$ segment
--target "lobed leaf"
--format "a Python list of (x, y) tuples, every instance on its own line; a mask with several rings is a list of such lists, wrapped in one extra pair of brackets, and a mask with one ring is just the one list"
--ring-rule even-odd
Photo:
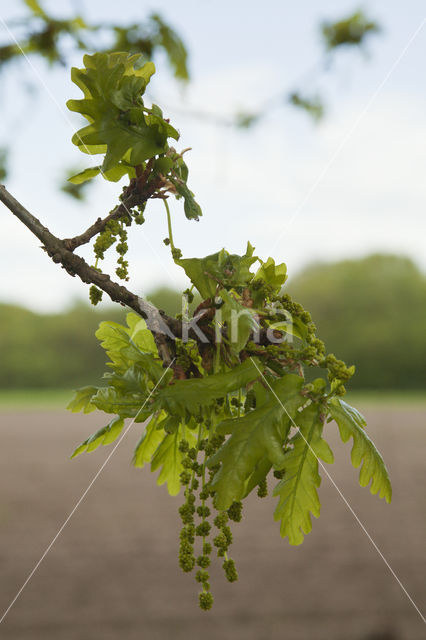
[(95, 395), (98, 389), (93, 386), (86, 386), (75, 391), (74, 397), (67, 406), (67, 410), (69, 410), (72, 412), (77, 412), (82, 411), (87, 414), (96, 410), (96, 406), (91, 402), (92, 397)]
[(124, 393), (111, 386), (98, 388), (96, 393), (92, 398), (91, 402), (98, 409), (110, 414), (116, 414), (122, 417), (140, 417), (145, 415), (142, 408), (147, 398), (141, 392), (140, 394), (128, 393)]
[(276, 265), (273, 258), (269, 257), (266, 262), (263, 262), (252, 280), (262, 280), (273, 288), (278, 293), (287, 279), (287, 268), (285, 263), (278, 264)]
[(325, 440), (321, 438), (323, 426), (320, 416), (320, 409), (318, 405), (311, 404), (302, 411), (295, 419), (299, 429), (290, 442), (292, 448), (284, 454), (282, 469), (286, 472), (283, 478), (274, 489), (274, 495), (279, 497), (279, 501), (274, 513), (274, 518), (281, 521), (280, 530), (282, 537), (288, 536), (289, 544), (298, 545), (303, 542), (304, 534), (308, 534), (312, 528), (310, 513), (318, 518), (320, 514), (320, 503), (316, 488), (320, 486), (321, 480), (318, 470), (318, 458), (328, 463), (332, 463), (334, 458), (331, 450)]
[(225, 373), (213, 374), (205, 377), (186, 380), (179, 380), (160, 390), (157, 396), (152, 409), (157, 410), (161, 409), (172, 415), (186, 416), (187, 412), (191, 414), (197, 414), (201, 408), (212, 404), (215, 399), (225, 397), (228, 393), (242, 388), (259, 377), (259, 371), (251, 360), (247, 360)]
[[(281, 469), (284, 462), (283, 447), (291, 427), (291, 420), (296, 414), (299, 407), (306, 401), (300, 393), (303, 382), (302, 377), (292, 374), (287, 374), (272, 385), (273, 392), (266, 392), (263, 404), (242, 417), (223, 421), (217, 428), (217, 432), (221, 434), (231, 433), (230, 437), (208, 461), (208, 466), (222, 465), (211, 483), (215, 491), (215, 504), (218, 509), (225, 510), (235, 501), (239, 501), (246, 495), (248, 486), (255, 486), (261, 478), (255, 471), (266, 470), (265, 458), (277, 469)], [(256, 475), (249, 481), (254, 471)]]
[[(144, 320), (135, 314), (127, 314), (128, 328), (116, 322), (101, 322), (95, 335), (101, 341), (101, 345), (106, 351), (111, 361), (111, 368), (123, 375), (133, 365), (137, 365), (141, 371), (145, 372), (148, 378), (156, 384), (164, 376), (164, 372), (153, 337), (147, 328)], [(167, 383), (167, 378), (163, 381)]]
[(203, 299), (211, 298), (215, 297), (218, 284), (222, 289), (225, 285), (231, 287), (244, 286), (252, 279), (253, 275), (250, 271), (250, 266), (259, 259), (253, 255), (254, 249), (248, 242), (245, 256), (241, 256), (234, 254), (230, 254), (224, 249), (214, 254), (201, 258), (179, 259), (174, 262), (182, 267), (192, 283), (198, 290)]
[(190, 447), (194, 446), (196, 442), (196, 435), (190, 430), (185, 428), (181, 425), (173, 434), (166, 434), (152, 456), (151, 465), (151, 471), (153, 472), (160, 468), (160, 472), (157, 479), (157, 484), (160, 485), (167, 483), (168, 493), (173, 496), (178, 494), (181, 486), (180, 481), (180, 475), (183, 470), (182, 461), (184, 455), (179, 450), (179, 443), (184, 436), (188, 442)]
[(161, 425), (162, 421), (164, 421), (164, 416), (162, 413), (163, 417), (161, 421), (158, 415), (153, 417), (148, 424), (144, 432), (135, 449), (133, 459), (133, 465), (138, 468), (144, 467), (146, 463), (150, 463), (154, 453), (166, 435)]
[(166, 151), (169, 137), (179, 139), (179, 133), (157, 113), (147, 113), (141, 97), (155, 69), (151, 61), (140, 66), (143, 60), (142, 56), (118, 52), (109, 54), (99, 53), (84, 56), (85, 69), (73, 68), (71, 74), (72, 81), (83, 91), (84, 99), (67, 101), (68, 108), (85, 116), (90, 123), (74, 134), (72, 141), (82, 152), (91, 154), (106, 153), (101, 169), (105, 173), (115, 170), (123, 162), (134, 167), (141, 164), (148, 159)]
[(346, 443), (352, 436), (353, 440), (353, 445), (351, 453), (351, 460), (354, 467), (357, 468), (362, 464), (359, 476), (359, 484), (363, 487), (368, 486), (371, 480), (370, 492), (373, 494), (379, 493), (380, 498), (385, 498), (386, 502), (390, 503), (392, 496), (392, 488), (388, 473), (385, 464), (381, 455), (373, 443), (364, 430), (366, 423), (362, 415), (354, 408), (339, 398), (333, 398), (328, 404), (330, 413), (332, 417), (337, 423), (342, 441)]
[(106, 445), (115, 441), (119, 436), (124, 426), (124, 419), (118, 416), (117, 416), (112, 419), (108, 425), (100, 429), (86, 440), (78, 447), (75, 450), (71, 456), (73, 458), (86, 451), (89, 452), (93, 451), (101, 445)]

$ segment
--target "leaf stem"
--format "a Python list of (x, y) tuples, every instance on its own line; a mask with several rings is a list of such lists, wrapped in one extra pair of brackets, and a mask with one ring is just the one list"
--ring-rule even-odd
[(168, 203), (166, 199), (163, 199), (164, 207), (165, 205), (167, 215), (168, 231), (170, 243), (170, 245), (172, 252), (173, 252), (175, 248), (173, 239), (172, 228), (170, 211)]

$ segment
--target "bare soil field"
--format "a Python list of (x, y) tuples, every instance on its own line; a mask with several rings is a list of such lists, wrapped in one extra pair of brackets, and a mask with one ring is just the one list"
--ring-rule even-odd
[[(165, 487), (156, 487), (156, 477), (148, 469), (136, 470), (130, 464), (132, 449), (140, 435), (141, 425), (134, 425), (102, 472), (0, 626), (0, 638), (7, 640), (92, 640), (134, 639), (331, 640), (419, 640), (426, 637), (426, 626), (329, 478), (324, 477), (320, 490), (322, 517), (313, 521), (313, 530), (300, 547), (291, 547), (281, 537), (272, 516), (275, 499), (249, 499), (242, 523), (234, 525), (233, 553), (241, 579), (235, 584), (226, 583), (219, 568), (211, 573), (215, 604), (212, 612), (200, 612), (197, 602), (198, 586), (191, 576), (182, 574), (177, 562), (180, 499), (169, 497)], [(2, 615), (108, 455), (109, 447), (69, 460), (73, 447), (102, 425), (102, 416), (76, 416), (65, 412), (5, 413), (0, 413), (1, 452), (0, 545), (1, 576), (0, 607)], [(381, 409), (369, 407), (365, 412), (370, 433), (385, 457), (394, 486), (394, 500), (390, 506), (357, 485), (358, 472), (350, 466), (349, 445), (339, 444), (334, 424), (327, 425), (327, 434), (337, 459), (328, 469), (334, 481), (419, 608), (426, 609), (426, 540), (425, 481), (426, 407)]]

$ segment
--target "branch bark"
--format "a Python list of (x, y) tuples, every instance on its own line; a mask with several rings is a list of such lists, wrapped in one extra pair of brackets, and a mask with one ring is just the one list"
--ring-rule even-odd
[[(82, 234), (72, 239), (64, 240), (58, 238), (9, 193), (4, 186), (0, 184), (0, 201), (42, 242), (42, 247), (54, 262), (61, 265), (72, 277), (78, 276), (83, 283), (95, 285), (109, 296), (111, 300), (132, 309), (146, 320), (147, 327), (152, 333), (158, 349), (159, 354), (165, 366), (170, 366), (174, 360), (175, 350), (175, 338), (189, 338), (196, 339), (202, 352), (214, 345), (215, 337), (208, 334), (207, 327), (203, 327), (205, 331), (204, 335), (200, 337), (200, 329), (196, 323), (205, 316), (204, 321), (208, 320), (209, 307), (195, 316), (192, 320), (183, 324), (181, 320), (169, 317), (162, 311), (157, 309), (153, 304), (127, 289), (126, 287), (111, 280), (110, 276), (92, 267), (80, 256), (72, 252), (76, 247), (89, 241), (99, 230), (92, 233), (93, 229), (104, 223), (113, 216), (115, 211), (102, 221), (98, 221)], [(260, 345), (269, 344), (266, 329), (262, 327), (258, 339)], [(85, 242), (80, 241), (83, 237)]]
[(64, 246), (72, 252), (78, 247), (89, 242), (95, 236), (105, 230), (108, 223), (112, 220), (121, 218), (124, 216), (131, 216), (131, 209), (137, 205), (143, 205), (166, 182), (162, 176), (157, 176), (153, 179), (149, 180), (152, 164), (148, 163), (146, 170), (139, 178), (131, 180), (129, 185), (124, 191), (121, 197), (122, 202), (105, 218), (99, 218), (85, 231), (81, 234), (63, 240)]
[(0, 184), (0, 199), (5, 205), (41, 242), (43, 248), (54, 262), (61, 265), (71, 277), (78, 276), (85, 284), (93, 284), (106, 293), (113, 301), (129, 307), (146, 319), (147, 326), (152, 333), (165, 366), (169, 366), (172, 360), (173, 346), (173, 341), (182, 335), (182, 325), (180, 321), (170, 317), (157, 309), (153, 304), (130, 291), (124, 286), (112, 281), (109, 275), (100, 272), (92, 267), (81, 257), (75, 254), (67, 245), (66, 241), (58, 238), (9, 193), (4, 186)]

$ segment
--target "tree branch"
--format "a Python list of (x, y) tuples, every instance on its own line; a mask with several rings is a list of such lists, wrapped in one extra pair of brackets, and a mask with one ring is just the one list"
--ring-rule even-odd
[(99, 217), (94, 224), (93, 224), (85, 231), (82, 234), (63, 240), (64, 245), (68, 250), (73, 251), (78, 247), (89, 242), (94, 236), (104, 231), (109, 221), (120, 218), (126, 214), (135, 203), (133, 205), (121, 203), (107, 216), (103, 220)]
[[(159, 354), (165, 366), (170, 366), (174, 360), (175, 348), (174, 342), (176, 338), (189, 337), (197, 341), (202, 352), (208, 353), (215, 340), (214, 333), (211, 337), (205, 322), (209, 318), (208, 313), (212, 310), (209, 305), (201, 314), (196, 313), (192, 321), (183, 323), (179, 320), (168, 316), (162, 311), (157, 309), (153, 304), (130, 291), (124, 286), (112, 281), (108, 274), (102, 273), (90, 265), (81, 257), (73, 252), (73, 248), (81, 245), (79, 238), (87, 237), (86, 243), (90, 238), (91, 230), (113, 216), (115, 211), (102, 221), (98, 221), (82, 234), (72, 239), (66, 240), (59, 239), (8, 192), (4, 186), (0, 184), (0, 201), (42, 242), (42, 247), (54, 262), (61, 265), (71, 277), (78, 276), (84, 283), (95, 285), (109, 296), (111, 300), (132, 309), (146, 320), (147, 327), (152, 333), (158, 349)], [(261, 345), (270, 343), (266, 331), (262, 326), (257, 340)], [(200, 319), (203, 326), (204, 334), (196, 324)]]
[(64, 245), (68, 250), (73, 251), (78, 247), (89, 242), (95, 236), (105, 230), (108, 223), (112, 220), (121, 218), (126, 215), (130, 218), (131, 209), (137, 205), (142, 205), (165, 183), (164, 176), (157, 176), (149, 181), (152, 166), (149, 162), (147, 168), (139, 178), (131, 180), (129, 184), (124, 191), (121, 197), (122, 202), (116, 206), (110, 214), (104, 218), (98, 218), (86, 231), (74, 237), (63, 240)]
[(172, 360), (171, 351), (174, 339), (182, 335), (182, 325), (180, 321), (170, 317), (160, 311), (151, 303), (136, 295), (123, 286), (111, 280), (109, 275), (100, 272), (87, 264), (83, 258), (75, 254), (66, 245), (66, 241), (56, 237), (34, 216), (9, 193), (4, 186), (0, 184), (0, 199), (6, 206), (42, 243), (43, 248), (54, 262), (61, 265), (72, 277), (76, 275), (85, 283), (95, 285), (109, 295), (113, 301), (129, 307), (146, 319), (147, 326), (154, 336), (160, 355), (165, 365), (169, 366)]

